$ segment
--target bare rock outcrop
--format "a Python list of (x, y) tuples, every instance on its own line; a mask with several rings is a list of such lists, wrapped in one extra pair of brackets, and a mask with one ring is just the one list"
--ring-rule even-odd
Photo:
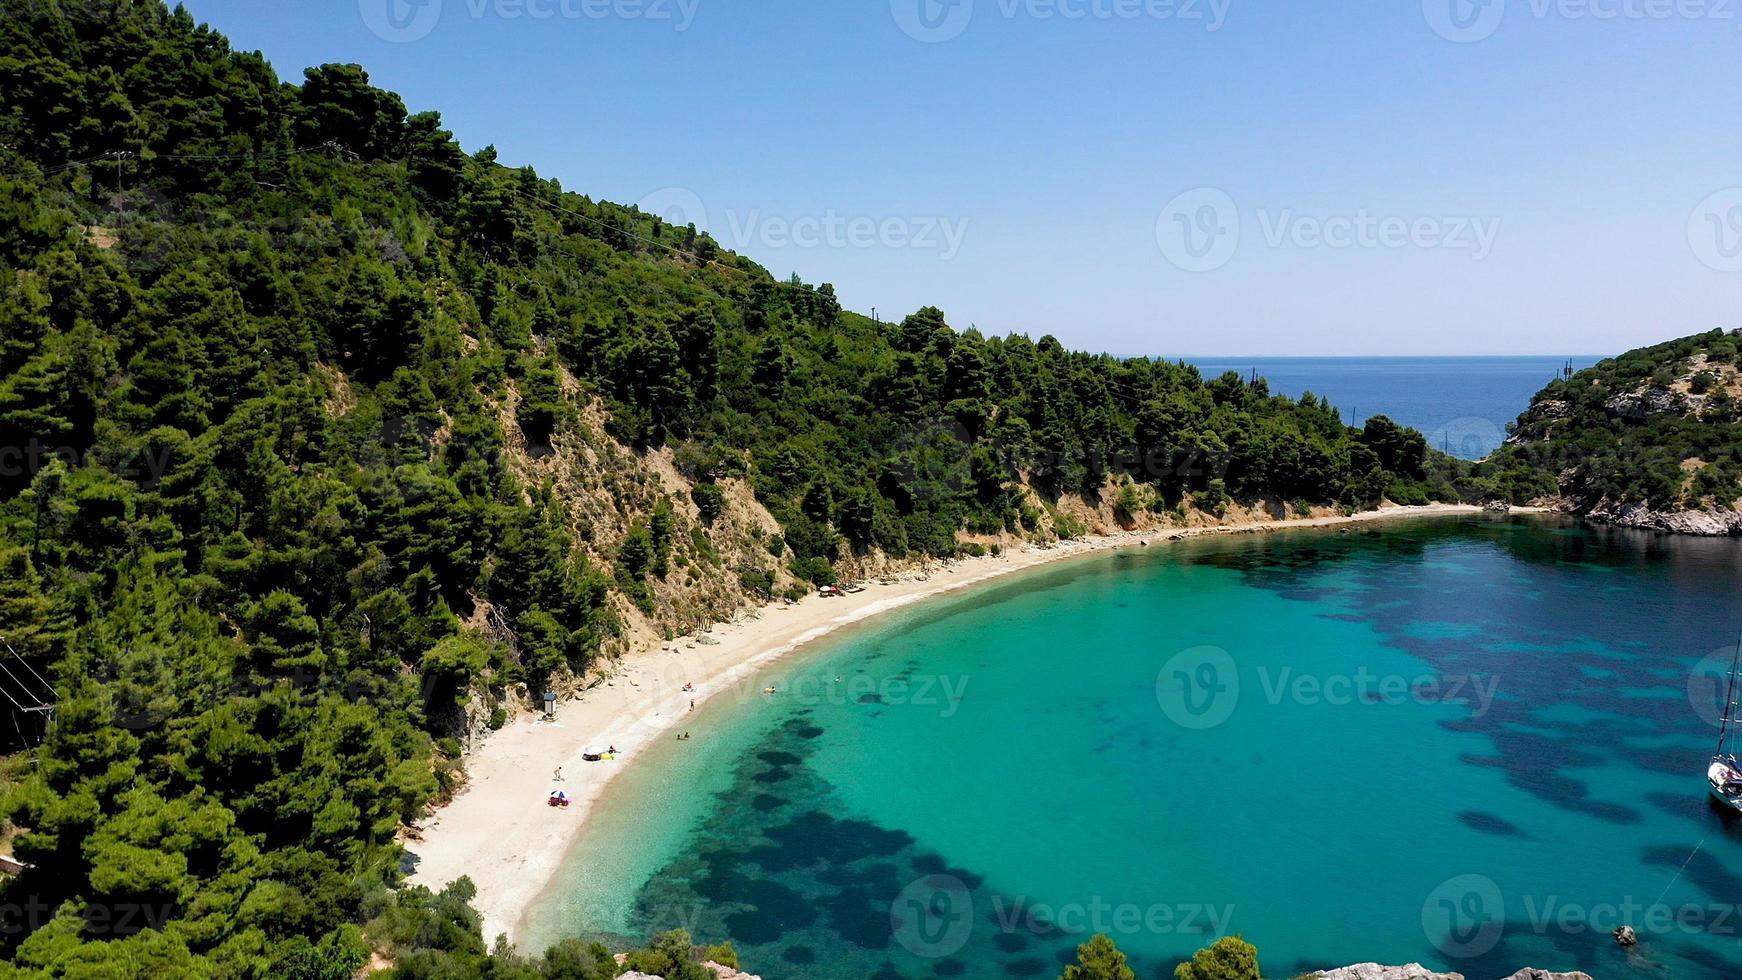
[(1639, 390), (1624, 392), (1608, 399), (1604, 404), (1605, 412), (1613, 417), (1634, 421), (1644, 421), (1655, 415), (1686, 414), (1690, 408), (1688, 398), (1674, 388), (1652, 385)]
[[(1386, 966), (1375, 963), (1366, 963), (1329, 971), (1307, 974), (1308, 980), (1466, 980), (1462, 974), (1434, 972), (1418, 964), (1410, 964), (1403, 966)], [(1526, 967), (1504, 980), (1594, 980), (1589, 975), (1579, 972), (1561, 973)]]
[(1365, 963), (1309, 975), (1314, 980), (1466, 980), (1462, 974), (1433, 972), (1417, 963), (1403, 966), (1386, 966), (1375, 963)]
[[(722, 965), (711, 961), (707, 961), (700, 964), (705, 968), (713, 972), (719, 980), (763, 980), (760, 976), (745, 973), (731, 967)], [(660, 977), (632, 971), (618, 976), (615, 980), (663, 980)], [(620, 954), (617, 958), (620, 965), (624, 961), (625, 957)]]
[(1716, 508), (1670, 512), (1653, 511), (1640, 504), (1602, 504), (1588, 512), (1591, 520), (1623, 527), (1696, 536), (1717, 537), (1742, 535), (1742, 510)]

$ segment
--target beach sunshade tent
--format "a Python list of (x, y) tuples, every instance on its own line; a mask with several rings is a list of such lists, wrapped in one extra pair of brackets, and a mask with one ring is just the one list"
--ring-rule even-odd
[(599, 761), (609, 752), (608, 748), (597, 746), (588, 746), (583, 751), (583, 758), (587, 761)]

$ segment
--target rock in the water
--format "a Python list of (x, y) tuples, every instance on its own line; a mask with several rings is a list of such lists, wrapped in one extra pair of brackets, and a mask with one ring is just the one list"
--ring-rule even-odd
[(1483, 508), (1486, 512), (1500, 514), (1509, 514), (1512, 508), (1510, 503), (1504, 500), (1490, 500), (1483, 503)]
[(1306, 975), (1313, 980), (1465, 980), (1462, 974), (1433, 972), (1418, 964), (1411, 964), (1404, 966), (1385, 966), (1375, 963), (1366, 963), (1339, 969)]
[(1516, 973), (1505, 980), (1594, 980), (1590, 975), (1580, 972), (1572, 972), (1560, 973), (1532, 968), (1527, 968)]
[(1631, 947), (1638, 945), (1638, 937), (1632, 926), (1621, 926), (1612, 933), (1615, 942), (1624, 947)]

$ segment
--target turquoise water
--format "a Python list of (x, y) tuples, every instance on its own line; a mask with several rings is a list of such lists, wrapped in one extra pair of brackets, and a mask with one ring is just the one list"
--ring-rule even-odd
[[(1172, 965), (1223, 933), (1241, 933), (1260, 948), (1267, 977), (1365, 960), (1426, 963), (1484, 980), (1533, 964), (1612, 978), (1742, 976), (1742, 830), (1706, 803), (1701, 776), (1713, 733), (1690, 693), (1715, 698), (1700, 666), (1742, 627), (1742, 544), (1591, 531), (1542, 521), (1470, 519), (1204, 540), (1083, 560), (896, 614), (745, 684), (695, 716), (695, 741), (658, 746), (617, 784), (590, 837), (528, 920), (534, 946), (562, 935), (630, 935), (683, 926), (707, 941), (731, 936), (749, 967), (771, 978), (1055, 977), (1070, 950), (1094, 931), (1112, 933), (1143, 977), (1171, 976)], [(1626, 922), (1644, 939), (1630, 957), (1606, 933)]]
[[(1528, 408), (1531, 398), (1564, 368), (1569, 358), (1554, 356), (1384, 357), (1185, 358), (1209, 378), (1231, 370), (1244, 376), (1254, 371), (1267, 379), (1273, 392), (1297, 398), (1307, 390), (1329, 399), (1353, 425), (1362, 425), (1369, 416), (1384, 414), (1425, 434), (1433, 447), (1464, 459), (1480, 459), (1492, 453), (1504, 440), (1507, 426)], [(1570, 357), (1575, 369), (1590, 367), (1601, 358), (1587, 355)]]

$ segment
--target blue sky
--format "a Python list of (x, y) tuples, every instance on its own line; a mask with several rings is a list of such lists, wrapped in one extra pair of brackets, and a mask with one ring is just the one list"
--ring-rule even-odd
[(1742, 0), (1061, 0), (424, 0), (190, 0), (189, 9), (296, 79), (306, 64), (355, 60), (415, 109), (438, 109), (469, 150), (493, 142), (507, 164), (530, 164), (575, 191), (700, 219), (721, 241), (784, 275), (834, 283), (847, 306), (892, 317), (934, 303), (958, 326), (1054, 335), (1071, 346), (1127, 354), (1420, 354), (1609, 353), (1717, 326), (1742, 326), (1742, 90), (1733, 83), (1742, 45)]

